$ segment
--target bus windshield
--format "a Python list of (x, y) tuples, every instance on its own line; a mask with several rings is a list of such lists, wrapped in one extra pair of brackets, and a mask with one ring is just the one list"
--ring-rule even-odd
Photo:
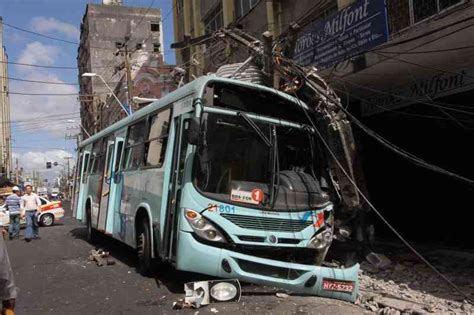
[(203, 117), (203, 135), (202, 144), (198, 148), (195, 161), (194, 183), (199, 190), (210, 199), (236, 204), (251, 208), (282, 211), (312, 209), (324, 206), (329, 202), (327, 194), (321, 188), (321, 163), (317, 163), (319, 154), (316, 150), (315, 140), (310, 129), (290, 127), (254, 120), (245, 115), (234, 116), (216, 113), (205, 113)]

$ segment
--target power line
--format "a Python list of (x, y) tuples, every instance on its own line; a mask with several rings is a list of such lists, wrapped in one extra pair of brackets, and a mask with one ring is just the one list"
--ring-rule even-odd
[(62, 69), (77, 70), (77, 65), (76, 67), (68, 66), (58, 66), (46, 65), (36, 64), (24, 63), (8, 61), (3, 61), (3, 59), (0, 63), (17, 65), (24, 66), (41, 68), (56, 69)]
[(79, 85), (79, 83), (67, 82), (47, 81), (35, 80), (23, 79), (11, 77), (4, 76), (0, 76), (0, 78), (6, 79), (14, 81), (28, 82), (33, 83), (49, 84), (54, 85)]

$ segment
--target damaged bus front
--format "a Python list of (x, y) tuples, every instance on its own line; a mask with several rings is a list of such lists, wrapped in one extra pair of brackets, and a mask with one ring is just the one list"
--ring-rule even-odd
[(290, 96), (271, 89), (230, 80), (214, 79), (204, 84), (199, 97), (194, 99), (193, 111), (183, 116), (181, 154), (177, 159), (183, 163), (176, 168), (177, 177), (174, 189), (178, 201), (178, 230), (175, 261), (178, 269), (198, 272), (228, 278), (233, 277), (246, 281), (284, 287), (294, 292), (321, 295), (351, 301), (356, 299), (358, 265), (345, 269), (326, 268), (320, 266), (332, 242), (334, 223), (334, 205), (330, 195), (328, 168), (325, 157), (317, 138), (302, 109), (303, 104)]

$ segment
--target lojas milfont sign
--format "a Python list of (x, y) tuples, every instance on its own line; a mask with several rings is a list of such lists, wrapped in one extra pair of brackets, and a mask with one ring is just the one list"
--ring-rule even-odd
[(294, 58), (300, 65), (316, 65), (318, 68), (323, 69), (330, 67), (339, 62), (363, 51), (368, 50), (385, 42), (388, 40), (388, 29), (386, 7), (384, 0), (360, 0), (329, 17), (323, 20), (317, 20), (305, 27), (300, 33), (295, 47)]

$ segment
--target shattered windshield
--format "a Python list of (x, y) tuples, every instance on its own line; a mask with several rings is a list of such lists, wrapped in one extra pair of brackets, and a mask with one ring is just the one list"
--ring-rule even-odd
[(199, 190), (211, 199), (230, 203), (239, 204), (243, 206), (268, 210), (283, 210), (312, 209), (327, 204), (327, 195), (322, 192), (320, 181), (320, 173), (314, 139), (310, 131), (300, 128), (275, 125), (253, 119), (250, 124), (247, 117), (210, 113), (205, 113), (203, 121), (203, 144), (198, 148), (195, 163), (194, 183)]

